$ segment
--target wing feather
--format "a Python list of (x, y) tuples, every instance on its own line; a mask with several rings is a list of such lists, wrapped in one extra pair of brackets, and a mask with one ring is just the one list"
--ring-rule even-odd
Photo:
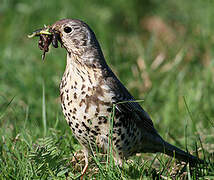
[(132, 114), (134, 118), (133, 119), (137, 125), (138, 127), (143, 128), (150, 132), (154, 132), (157, 133), (157, 132), (154, 127), (153, 123), (151, 119), (147, 113), (139, 104), (134, 98), (128, 91), (125, 87), (117, 78), (111, 70), (110, 75), (108, 72), (108, 77), (106, 78), (106, 82), (109, 87), (110, 87), (110, 91), (114, 93), (115, 95), (113, 98), (116, 104), (116, 108), (121, 112), (125, 114)]

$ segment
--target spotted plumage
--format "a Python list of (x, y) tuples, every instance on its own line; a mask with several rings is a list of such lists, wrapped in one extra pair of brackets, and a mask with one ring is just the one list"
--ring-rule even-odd
[[(67, 52), (67, 62), (65, 71), (61, 81), (60, 87), (61, 105), (65, 118), (73, 133), (83, 147), (85, 155), (86, 164), (83, 173), (86, 169), (88, 164), (88, 152), (92, 151), (97, 146), (106, 153), (110, 145), (112, 147), (115, 163), (121, 165), (123, 159), (139, 152), (152, 152), (150, 153), (161, 152), (173, 156), (183, 161), (194, 163), (202, 161), (170, 144), (163, 140), (154, 127), (152, 121), (147, 113), (142, 108), (118, 79), (109, 67), (106, 62), (99, 44), (93, 32), (87, 24), (79, 20), (69, 19), (65, 19), (55, 22), (51, 27), (51, 31), (59, 35), (55, 35)], [(113, 124), (110, 120), (114, 113)], [(53, 42), (56, 44), (56, 38)], [(108, 141), (110, 137), (112, 141)]]

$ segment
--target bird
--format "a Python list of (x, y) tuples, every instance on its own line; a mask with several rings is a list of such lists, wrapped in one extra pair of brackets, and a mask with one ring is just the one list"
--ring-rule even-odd
[[(85, 165), (82, 171), (83, 175), (86, 171), (89, 163), (88, 158), (91, 152), (98, 148), (105, 152), (111, 147), (113, 151), (113, 157), (116, 165), (121, 166), (125, 159), (138, 153), (155, 153), (160, 152), (176, 158), (181, 161), (188, 162), (191, 164), (201, 163), (203, 160), (186, 152), (167, 142), (161, 137), (155, 128), (153, 123), (149, 115), (129, 92), (125, 86), (120, 81), (108, 65), (102, 52), (101, 47), (92, 29), (83, 21), (76, 19), (62, 19), (47, 28), (51, 35), (45, 32), (46, 36), (58, 35), (54, 37), (53, 45), (58, 48), (57, 41), (59, 41), (67, 53), (67, 60), (66, 67), (60, 85), (61, 107), (66, 120), (71, 129), (73, 134), (83, 148), (85, 159)], [(51, 40), (49, 37), (49, 45)]]

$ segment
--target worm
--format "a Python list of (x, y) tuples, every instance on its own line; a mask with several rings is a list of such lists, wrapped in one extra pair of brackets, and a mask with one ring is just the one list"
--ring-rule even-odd
[(39, 29), (35, 31), (30, 35), (27, 36), (30, 38), (35, 37), (35, 36), (39, 37), (38, 45), (39, 49), (43, 51), (42, 58), (44, 61), (46, 53), (49, 51), (49, 47), (52, 42), (53, 47), (58, 48), (58, 40), (61, 44), (62, 45), (60, 36), (61, 35), (50, 27), (46, 28), (46, 27), (42, 29)]

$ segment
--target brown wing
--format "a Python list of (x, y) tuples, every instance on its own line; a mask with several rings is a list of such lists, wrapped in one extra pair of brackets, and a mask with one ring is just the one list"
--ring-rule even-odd
[(117, 78), (114, 74), (113, 72), (108, 70), (108, 75), (106, 78), (106, 82), (108, 86), (109, 86), (111, 90), (115, 95), (116, 96), (112, 99), (114, 100), (116, 104), (116, 108), (121, 112), (125, 114), (130, 114), (134, 115), (131, 117), (137, 117), (132, 119), (136, 122), (136, 123), (138, 127), (143, 128), (144, 128), (149, 132), (157, 133), (157, 131), (155, 129), (152, 121), (148, 114), (143, 109), (137, 102), (133, 102), (136, 100), (133, 97), (124, 86)]

